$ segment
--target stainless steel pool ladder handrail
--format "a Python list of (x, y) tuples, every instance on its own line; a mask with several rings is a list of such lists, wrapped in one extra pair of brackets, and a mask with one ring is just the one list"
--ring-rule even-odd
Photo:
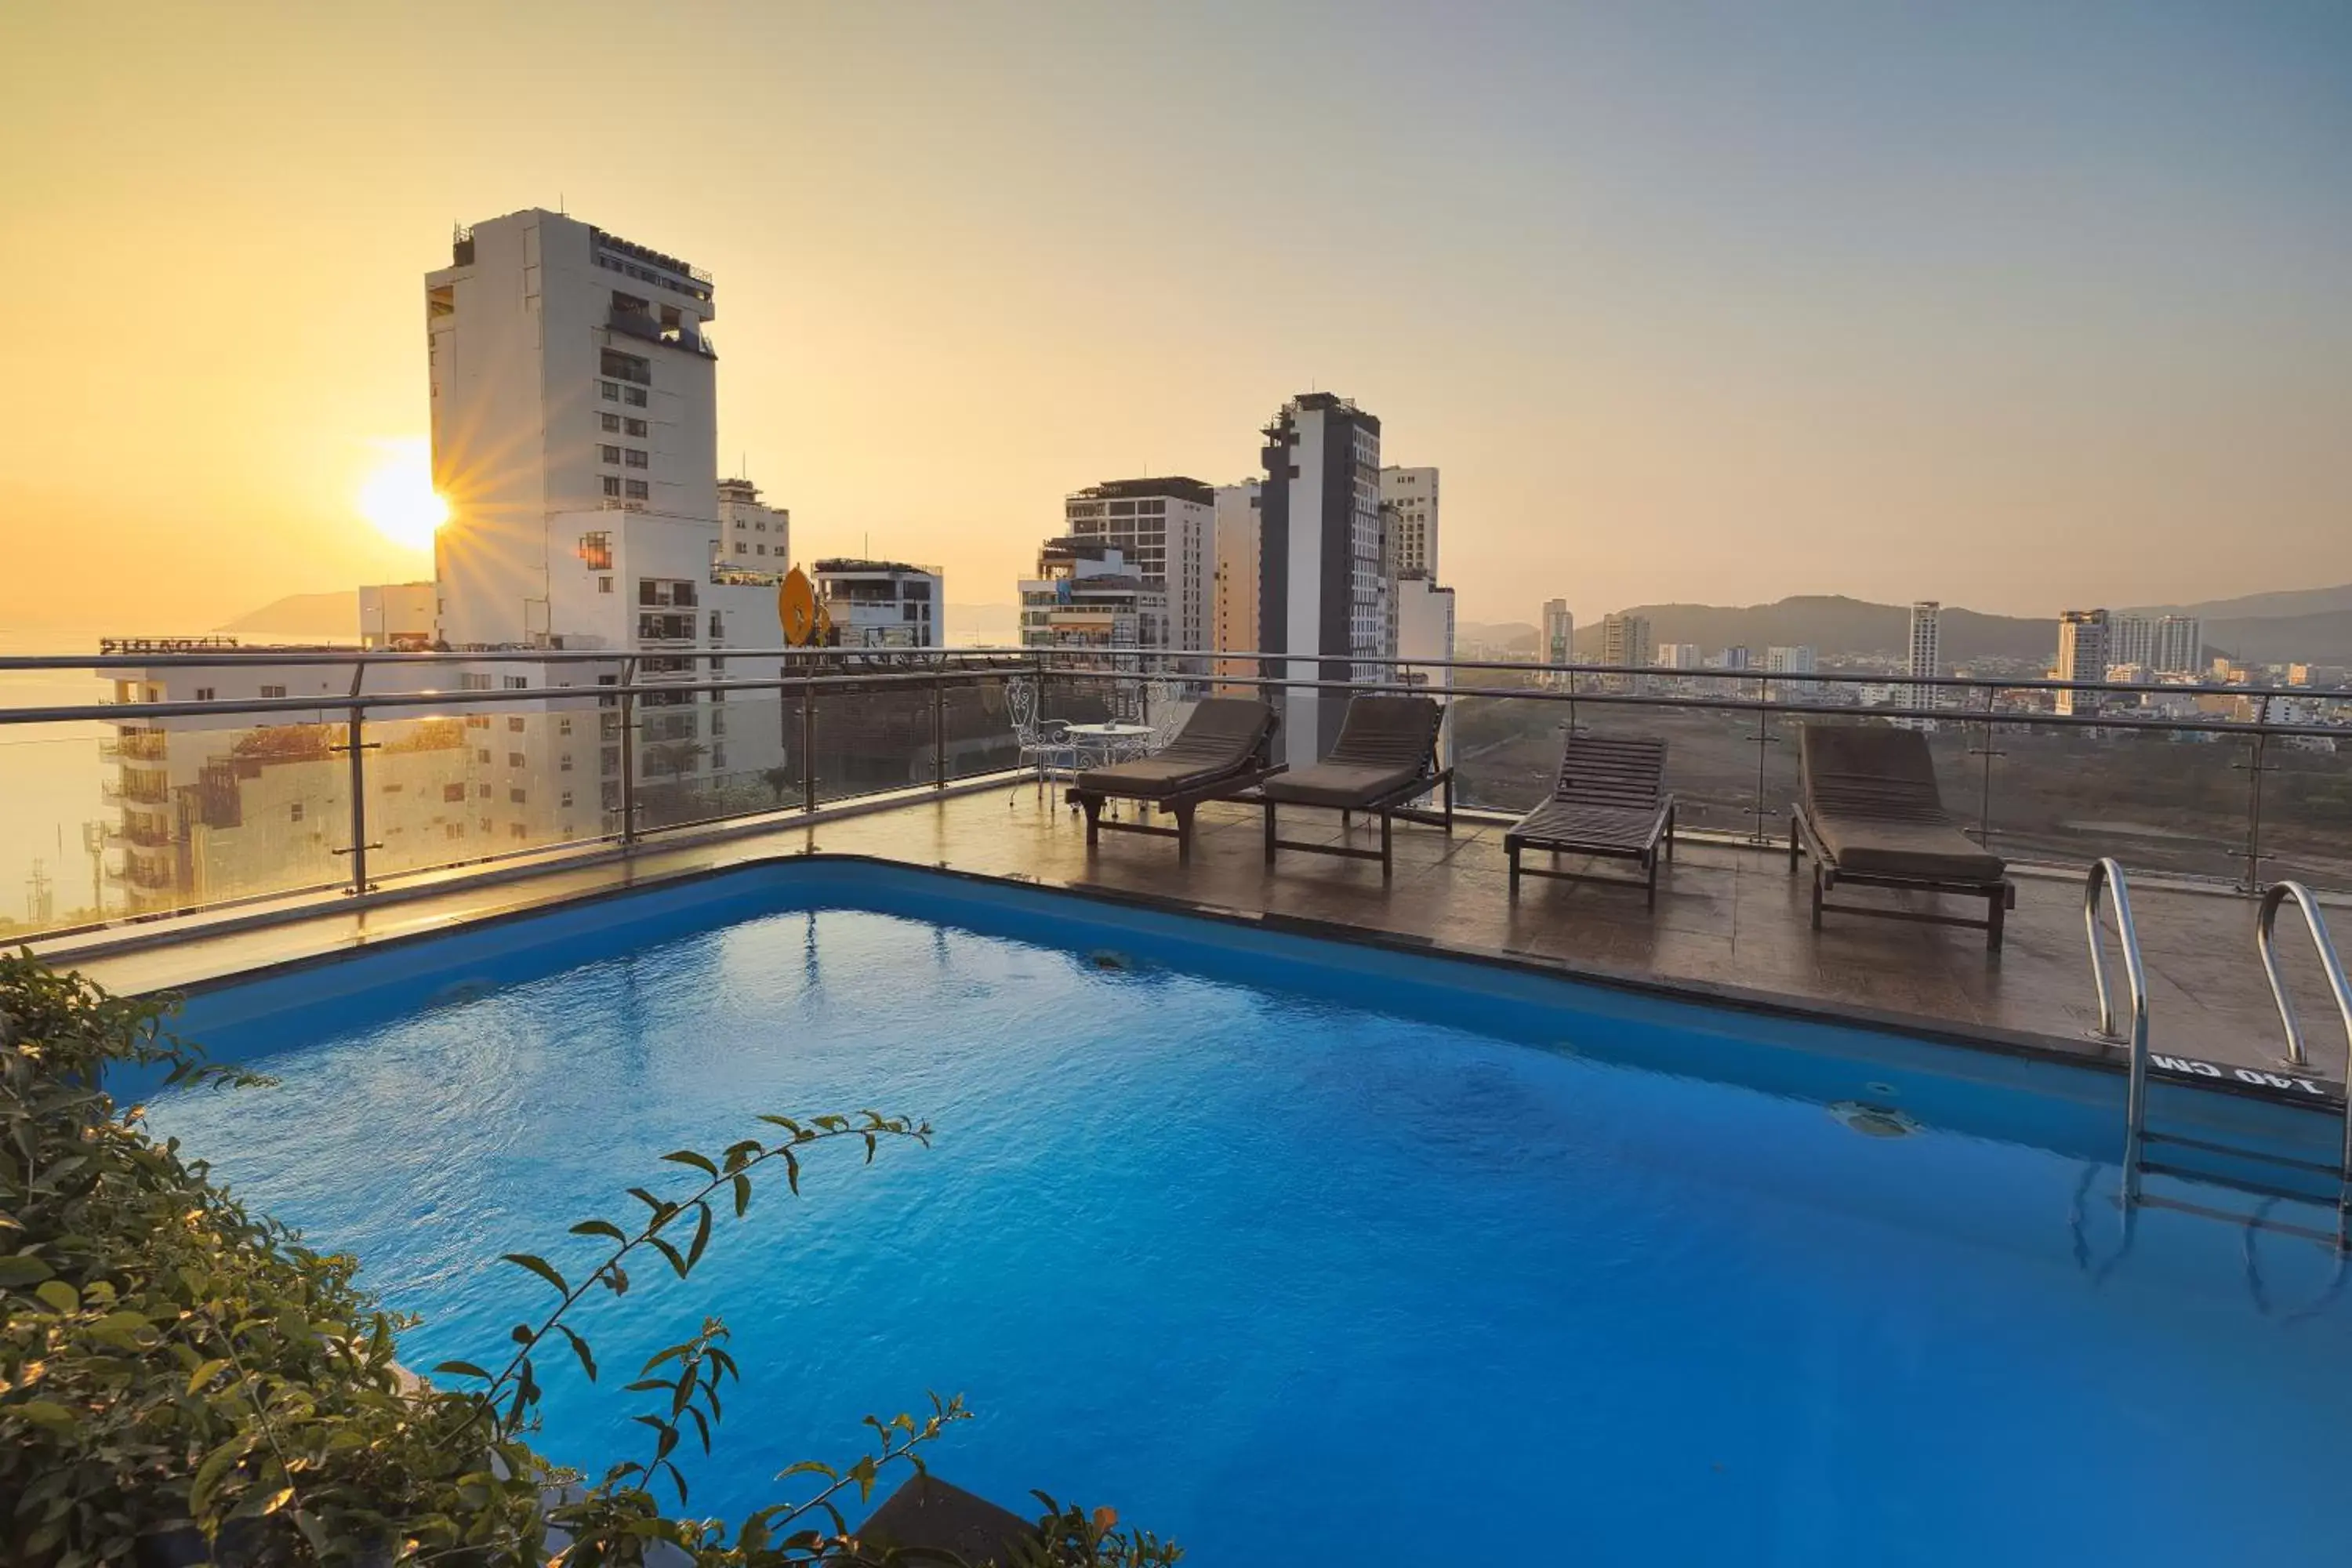
[[(2308, 1067), (2309, 1058), (2294, 1004), (2285, 985), (2276, 952), (2274, 928), (2278, 912), (2286, 900), (2293, 898), (2301, 911), (2347, 1031), (2347, 1051), (2352, 1053), (2352, 992), (2316, 900), (2305, 885), (2292, 880), (2272, 884), (2263, 897), (2257, 925), (2257, 946), (2287, 1037), (2287, 1061), (2294, 1067)], [(2352, 1081), (2348, 1081), (2338, 1202), (2339, 1213), (2352, 1213)], [(2352, 1080), (2352, 1055), (2347, 1055), (2347, 1080)]]
[(2126, 1205), (2137, 1200), (2140, 1191), (2148, 1067), (2148, 1005), (2146, 973), (2130, 907), (2127, 881), (2119, 862), (2108, 857), (2096, 862), (2086, 876), (2083, 912), (2099, 1012), (2098, 1037), (2108, 1041), (2121, 1041), (2105, 958), (2100, 913), (2103, 891), (2111, 891), (2131, 1006), (2126, 1114), (2126, 1139), (2124, 1158), (2124, 1194)]

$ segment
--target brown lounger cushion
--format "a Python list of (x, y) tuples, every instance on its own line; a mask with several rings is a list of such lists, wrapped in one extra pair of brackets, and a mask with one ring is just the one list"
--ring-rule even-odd
[(1159, 752), (1148, 758), (1086, 771), (1076, 777), (1074, 787), (1082, 792), (1150, 800), (1183, 794), (1248, 768), (1273, 731), (1276, 718), (1269, 705), (1248, 698), (1208, 698), (1199, 702), (1174, 740)]
[(1944, 809), (1925, 737), (1912, 730), (1840, 724), (1805, 726), (1801, 747), (1805, 814), (1808, 823), (1839, 871), (1937, 882), (1989, 884), (2000, 880), (2006, 864), (1962, 835)]
[(1430, 773), (1443, 710), (1437, 702), (1426, 697), (1366, 695), (1350, 699), (1339, 736), (1324, 762), (1268, 779), (1260, 788), (1265, 797), (1280, 802), (1347, 810), (1397, 794)]

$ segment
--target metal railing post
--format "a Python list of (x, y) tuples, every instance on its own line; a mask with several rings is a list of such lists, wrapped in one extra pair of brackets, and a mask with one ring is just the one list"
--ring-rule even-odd
[(2261, 846), (2263, 786), (2268, 735), (2260, 726), (2266, 725), (2270, 698), (2260, 698), (2255, 721), (2258, 727), (2251, 741), (2249, 815), (2245, 854), (2246, 874), (2241, 891), (2257, 895), (2264, 889), (2260, 868), (2263, 858)]
[(367, 662), (363, 658), (354, 663), (349, 695), (352, 700), (347, 710), (345, 750), (348, 755), (350, 800), (348, 816), (352, 866), (349, 896), (361, 897), (370, 890), (367, 858), (369, 847), (365, 804), (364, 733), (364, 708), (359, 700)]
[(1990, 850), (1990, 813), (1992, 766), (1994, 758), (2005, 754), (1994, 747), (1992, 717), (1998, 688), (1987, 688), (1984, 692), (1986, 717), (1982, 720), (1983, 742), (1977, 753), (1981, 757), (1979, 842), (1983, 848)]
[(948, 780), (948, 773), (945, 737), (945, 699), (946, 682), (943, 670), (936, 678), (933, 685), (932, 721), (932, 740), (934, 753), (934, 789), (943, 791)]
[[(1751, 809), (1751, 826), (1748, 841), (1759, 846), (1771, 842), (1766, 831), (1767, 811), (1765, 797), (1768, 766), (1768, 746), (1775, 741), (1769, 731), (1770, 714), (1760, 705), (1755, 716), (1757, 750), (1755, 791)], [(1760, 704), (1769, 701), (1769, 683), (1768, 675), (1758, 678), (1758, 700)]]
[(621, 841), (625, 847), (635, 845), (638, 834), (635, 786), (635, 700), (629, 689), (635, 685), (635, 659), (625, 658), (621, 682), (623, 689), (619, 700), (621, 754)]
[(802, 745), (803, 756), (803, 810), (812, 813), (818, 807), (818, 794), (815, 754), (816, 716), (813, 669), (803, 669), (802, 691)]
[(2130, 907), (2127, 883), (2119, 863), (2105, 858), (2094, 864), (2084, 881), (2084, 915), (2100, 1016), (2097, 1037), (2120, 1043), (2103, 953), (2103, 937), (2099, 919), (2102, 889), (2111, 890), (2132, 1009), (2126, 1102), (2126, 1136), (2124, 1158), (2124, 1193), (2126, 1205), (2137, 1200), (2141, 1187), (2141, 1163), (2148, 1072), (2148, 1002), (2145, 971)]

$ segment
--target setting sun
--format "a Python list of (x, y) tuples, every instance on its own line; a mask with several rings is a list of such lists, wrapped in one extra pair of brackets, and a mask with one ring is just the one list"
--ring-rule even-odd
[(358, 510), (379, 531), (396, 543), (417, 549), (431, 549), (436, 530), (447, 519), (447, 505), (433, 488), (430, 459), (426, 442), (420, 437), (379, 442), (384, 456), (362, 484), (358, 496)]

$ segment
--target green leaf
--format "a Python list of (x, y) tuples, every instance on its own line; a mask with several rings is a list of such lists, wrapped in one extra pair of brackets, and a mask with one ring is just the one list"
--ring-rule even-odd
[(63, 1280), (52, 1279), (44, 1281), (36, 1287), (32, 1294), (59, 1313), (69, 1313), (78, 1310), (80, 1305), (80, 1294), (69, 1284)]
[(707, 1157), (692, 1150), (682, 1149), (664, 1154), (661, 1158), (666, 1162), (688, 1165), (713, 1177), (719, 1175), (719, 1167)]
[(708, 1203), (698, 1202), (695, 1205), (698, 1211), (696, 1230), (688, 1251), (687, 1263), (689, 1268), (698, 1262), (706, 1248), (712, 1230), (712, 1213)]
[(542, 1278), (562, 1295), (571, 1294), (570, 1287), (562, 1276), (541, 1258), (531, 1254), (510, 1253), (502, 1255), (502, 1259), (517, 1265)]
[(489, 1381), (490, 1375), (486, 1370), (473, 1363), (461, 1361), (446, 1361), (435, 1366), (432, 1371), (435, 1375), (456, 1375), (471, 1377), (486, 1382)]
[(189, 1491), (189, 1508), (200, 1516), (207, 1508), (213, 1493), (230, 1468), (246, 1454), (258, 1439), (258, 1431), (248, 1430), (233, 1436), (212, 1450), (197, 1467)]
[(738, 1173), (732, 1178), (734, 1208), (736, 1216), (740, 1218), (746, 1213), (752, 1192), (752, 1183), (749, 1174)]
[(581, 1363), (587, 1376), (593, 1382), (596, 1380), (598, 1375), (597, 1368), (586, 1342), (572, 1329), (559, 1322), (554, 1326), (567, 1339)]
[(186, 1393), (192, 1395), (197, 1393), (232, 1364), (226, 1358), (215, 1358), (204, 1362), (191, 1372), (186, 1383)]
[(53, 1431), (65, 1432), (72, 1430), (77, 1425), (74, 1415), (66, 1406), (52, 1401), (37, 1399), (6, 1406), (7, 1414)]
[(799, 1163), (795, 1155), (786, 1149), (783, 1152), (790, 1189), (795, 1195), (799, 1195)]
[(646, 1237), (647, 1244), (658, 1250), (668, 1262), (678, 1278), (683, 1279), (688, 1276), (688, 1267), (685, 1258), (675, 1246), (656, 1236)]
[(571, 1234), (587, 1236), (597, 1236), (625, 1244), (627, 1237), (619, 1227), (609, 1221), (602, 1219), (591, 1219), (571, 1226)]
[(19, 1287), (47, 1279), (53, 1276), (54, 1270), (40, 1258), (27, 1254), (0, 1257), (0, 1287)]

